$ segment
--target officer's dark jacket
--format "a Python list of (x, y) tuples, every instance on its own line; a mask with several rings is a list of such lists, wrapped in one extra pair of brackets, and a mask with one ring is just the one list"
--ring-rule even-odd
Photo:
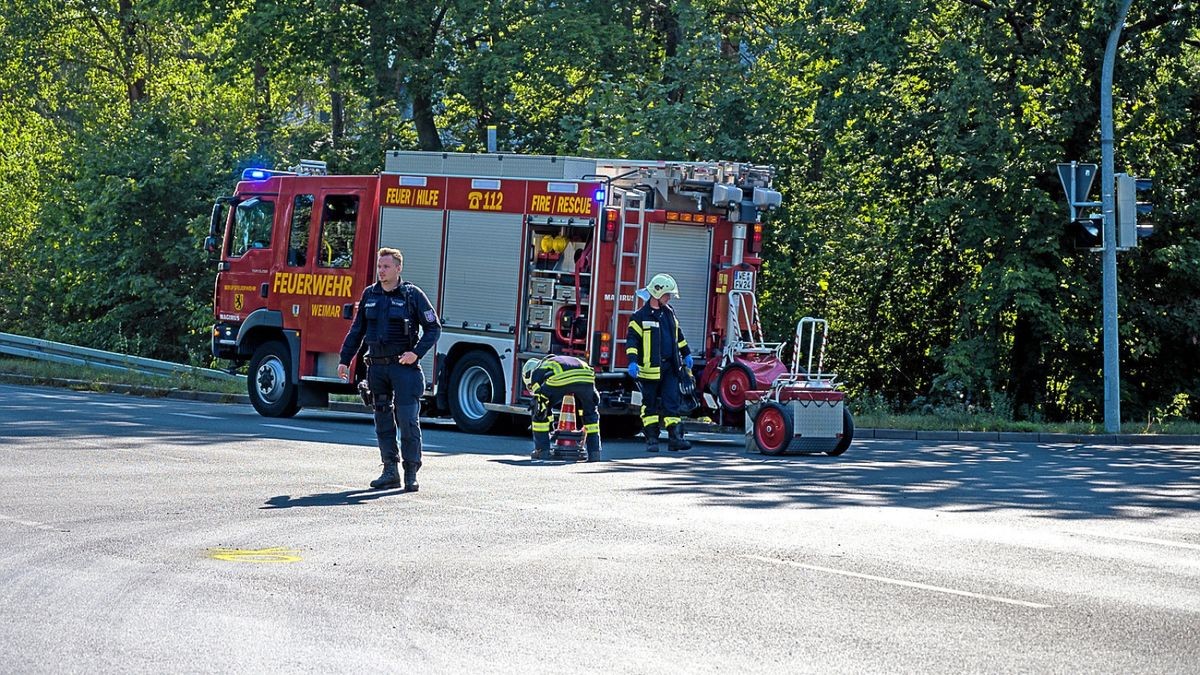
[(362, 344), (366, 343), (369, 356), (378, 357), (397, 356), (412, 350), (420, 359), (435, 345), (440, 335), (440, 324), (431, 303), (421, 289), (409, 282), (402, 282), (392, 291), (384, 291), (381, 283), (377, 282), (364, 290), (351, 326), (340, 350), (340, 363), (348, 365)]
[(656, 309), (647, 302), (631, 316), (626, 337), (626, 353), (630, 362), (636, 362), (639, 367), (638, 378), (652, 380), (660, 379), (663, 365), (674, 369), (678, 368), (679, 361), (690, 354), (690, 350), (679, 326), (673, 310), (665, 303)]

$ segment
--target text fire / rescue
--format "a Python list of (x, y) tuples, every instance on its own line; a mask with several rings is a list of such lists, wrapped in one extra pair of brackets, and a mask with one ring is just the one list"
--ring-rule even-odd
[(275, 293), (291, 295), (308, 295), (342, 297), (351, 298), (352, 277), (339, 275), (278, 272), (274, 276), (272, 290)]
[(529, 211), (537, 213), (550, 213), (568, 215), (590, 215), (593, 208), (593, 200), (585, 196), (561, 195), (531, 195)]

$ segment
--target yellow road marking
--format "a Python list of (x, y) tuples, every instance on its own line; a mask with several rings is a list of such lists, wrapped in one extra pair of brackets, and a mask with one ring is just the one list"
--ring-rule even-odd
[(298, 551), (280, 547), (261, 549), (240, 549), (218, 548), (208, 549), (208, 556), (217, 560), (236, 562), (269, 563), (278, 563), (297, 562), (301, 560)]

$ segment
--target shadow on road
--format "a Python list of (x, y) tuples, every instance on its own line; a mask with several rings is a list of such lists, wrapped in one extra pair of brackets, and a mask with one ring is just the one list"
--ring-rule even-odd
[[(691, 493), (707, 497), (711, 503), (763, 509), (781, 506), (827, 508), (850, 506), (893, 506), (979, 512), (1018, 509), (1053, 518), (1152, 517), (1200, 509), (1200, 447), (1046, 445), (989, 443), (981, 447), (956, 443), (871, 440), (856, 442), (847, 454), (837, 458), (822, 455), (762, 456), (745, 453), (740, 447), (699, 445), (683, 454), (662, 454), (651, 463), (623, 461), (624, 451), (613, 455), (618, 461), (595, 465), (609, 471), (657, 472), (654, 485), (641, 490), (646, 493)], [(629, 457), (649, 457), (645, 452), (634, 452)]]
[(360, 504), (391, 496), (401, 496), (405, 494), (401, 487), (389, 490), (352, 490), (328, 493), (318, 493), (296, 497), (288, 495), (280, 495), (269, 498), (260, 509), (265, 510), (280, 509), (298, 507), (322, 507)]
[[(622, 473), (636, 475), (632, 489), (648, 494), (693, 494), (709, 504), (761, 509), (777, 508), (902, 507), (980, 512), (1018, 510), (1049, 518), (1148, 518), (1200, 510), (1200, 446), (1121, 446), (1029, 443), (859, 440), (843, 456), (801, 455), (775, 458), (747, 453), (738, 441), (698, 442), (690, 452), (647, 454), (639, 441), (604, 439), (604, 462), (588, 465), (582, 479), (589, 474)], [(160, 446), (225, 448), (270, 439), (295, 441), (298, 453), (342, 452), (346, 446), (376, 452), (370, 419), (324, 413), (287, 420), (261, 420), (251, 411), (202, 406), (181, 409), (175, 402), (151, 402), (136, 409), (146, 420), (130, 421), (129, 405), (118, 395), (16, 389), (22, 395), (5, 399), (5, 408), (19, 421), (0, 427), (0, 446), (8, 447), (37, 438), (80, 438), (119, 439), (120, 449), (158, 453)], [(480, 455), (509, 466), (516, 480), (534, 464), (526, 458), (531, 442), (519, 432), (507, 437), (461, 435), (451, 426), (428, 425), (425, 432), (429, 462), (437, 463), (439, 455)], [(285, 494), (268, 499), (262, 509), (360, 504), (396, 493), (352, 490), (294, 497)], [(64, 407), (87, 413), (63, 425)]]

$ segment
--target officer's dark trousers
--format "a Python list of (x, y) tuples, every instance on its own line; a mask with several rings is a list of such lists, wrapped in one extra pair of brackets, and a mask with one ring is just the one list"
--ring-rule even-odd
[[(421, 467), (422, 439), (418, 416), (421, 396), (424, 390), (424, 379), (422, 370), (416, 365), (387, 364), (368, 366), (368, 385), (374, 397), (374, 421), (381, 458), (384, 463), (403, 461), (407, 465), (412, 464), (414, 469)], [(396, 441), (399, 430), (399, 449)]]
[(680, 394), (680, 385), (678, 373), (667, 367), (662, 367), (660, 380), (639, 379), (638, 383), (642, 394), (641, 418), (644, 426), (661, 425), (665, 428), (672, 426), (680, 421), (682, 404)]

